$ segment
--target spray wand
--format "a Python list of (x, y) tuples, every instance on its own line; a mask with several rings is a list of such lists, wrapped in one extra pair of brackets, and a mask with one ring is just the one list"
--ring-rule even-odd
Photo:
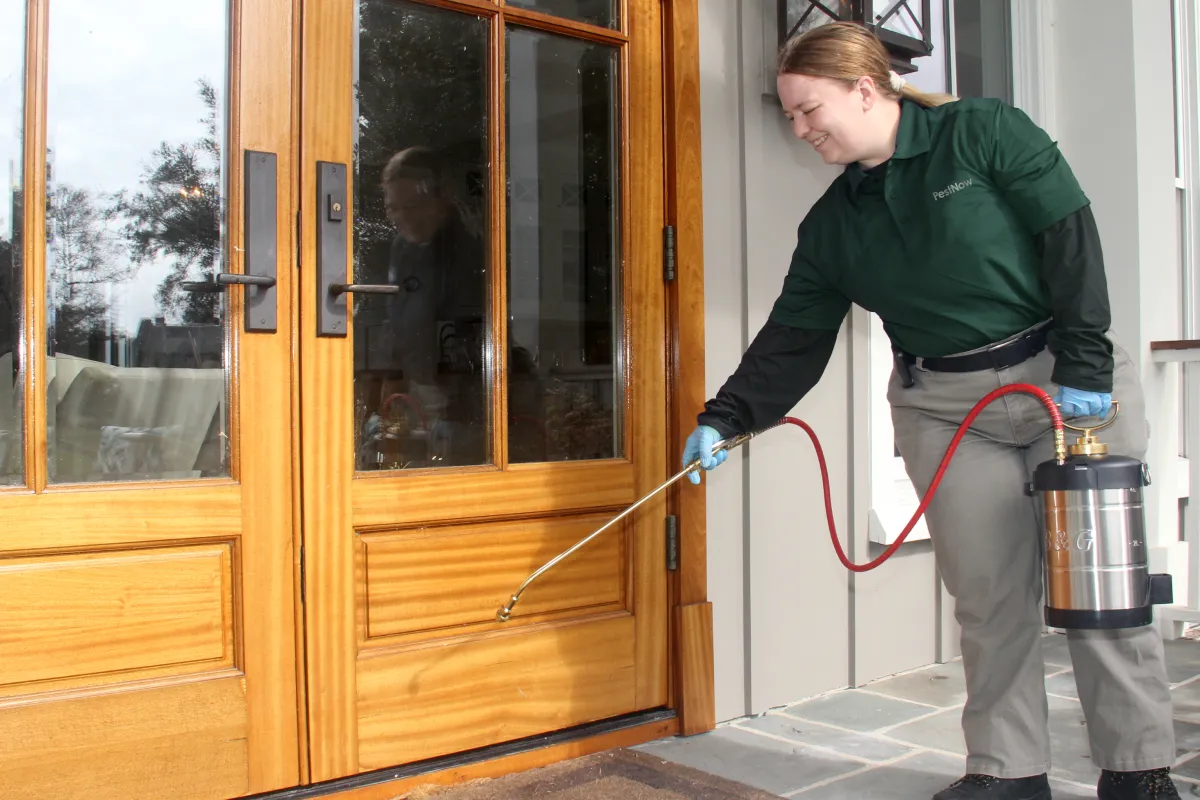
[[(977, 416), (994, 401), (1008, 394), (1026, 393), (1039, 400), (1049, 413), (1053, 427), (1055, 458), (1058, 464), (1065, 463), (1067, 454), (1062, 416), (1050, 395), (1033, 384), (1019, 383), (1001, 387), (984, 396), (970, 411), (959, 426), (948, 447), (929, 487), (912, 517), (898, 537), (880, 556), (865, 564), (855, 564), (845, 555), (836, 530), (827, 465), (819, 440), (814, 430), (802, 420), (792, 417), (785, 417), (775, 424), (756, 432), (739, 435), (715, 444), (711, 453), (731, 450), (766, 432), (787, 424), (798, 426), (807, 433), (813, 444), (820, 468), (828, 528), (833, 546), (841, 563), (852, 572), (865, 572), (876, 568), (893, 555), (926, 511), (962, 439)], [(595, 531), (543, 565), (526, 579), (497, 613), (498, 622), (507, 622), (525, 590), (538, 578), (655, 496), (688, 474), (701, 468), (701, 460), (697, 459)]]

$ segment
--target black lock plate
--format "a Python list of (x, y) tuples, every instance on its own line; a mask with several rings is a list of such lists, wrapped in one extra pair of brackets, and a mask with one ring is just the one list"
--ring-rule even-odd
[[(277, 278), (278, 241), (277, 220), (277, 158), (275, 153), (246, 150), (244, 154), (244, 230), (245, 252), (243, 272), (247, 275)], [(271, 286), (249, 285), (244, 286), (244, 324), (246, 332), (275, 332), (277, 328), (277, 288), (273, 282)]]
[(347, 283), (347, 268), (348, 260), (346, 210), (347, 165), (343, 164), (319, 161), (317, 179), (316, 227), (317, 245), (317, 332), (319, 336), (346, 337), (348, 325), (348, 295), (344, 293), (335, 295), (330, 292), (330, 286)]

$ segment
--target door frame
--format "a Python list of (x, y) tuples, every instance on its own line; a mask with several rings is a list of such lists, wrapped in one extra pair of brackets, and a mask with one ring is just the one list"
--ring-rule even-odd
[[(685, 440), (696, 424), (696, 416), (708, 397), (705, 380), (705, 314), (701, 123), (699, 0), (664, 0), (664, 40), (667, 200), (667, 220), (676, 230), (676, 278), (667, 285), (669, 361), (668, 394), (670, 425), (668, 453), (674, 458), (683, 451)], [(671, 592), (669, 603), (673, 611), (669, 660), (674, 680), (674, 706), (680, 719), (680, 733), (688, 736), (715, 729), (715, 683), (712, 603), (708, 600), (706, 503), (706, 482), (699, 487), (673, 486), (667, 505), (678, 519), (679, 543), (678, 570), (670, 576)]]

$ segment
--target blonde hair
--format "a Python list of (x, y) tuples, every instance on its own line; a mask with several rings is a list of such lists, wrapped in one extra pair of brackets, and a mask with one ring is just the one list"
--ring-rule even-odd
[(958, 99), (951, 95), (939, 93), (926, 93), (898, 79), (892, 71), (887, 51), (878, 38), (864, 26), (855, 22), (837, 21), (818, 26), (788, 40), (780, 50), (777, 61), (777, 74), (796, 74), (833, 79), (853, 83), (864, 76), (872, 78), (881, 93), (895, 99), (907, 99), (924, 107), (934, 107)]

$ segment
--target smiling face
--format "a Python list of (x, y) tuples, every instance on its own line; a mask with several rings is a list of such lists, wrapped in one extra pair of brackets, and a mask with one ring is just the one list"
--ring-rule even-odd
[(865, 77), (853, 82), (797, 74), (785, 73), (777, 76), (777, 87), (782, 106), (796, 137), (809, 143), (827, 164), (846, 165), (861, 161), (864, 167), (874, 166), (890, 157), (894, 141), (894, 130), (889, 131), (887, 127), (892, 121), (884, 104), (894, 105), (897, 119), (899, 110), (897, 102), (881, 95), (871, 78)]

